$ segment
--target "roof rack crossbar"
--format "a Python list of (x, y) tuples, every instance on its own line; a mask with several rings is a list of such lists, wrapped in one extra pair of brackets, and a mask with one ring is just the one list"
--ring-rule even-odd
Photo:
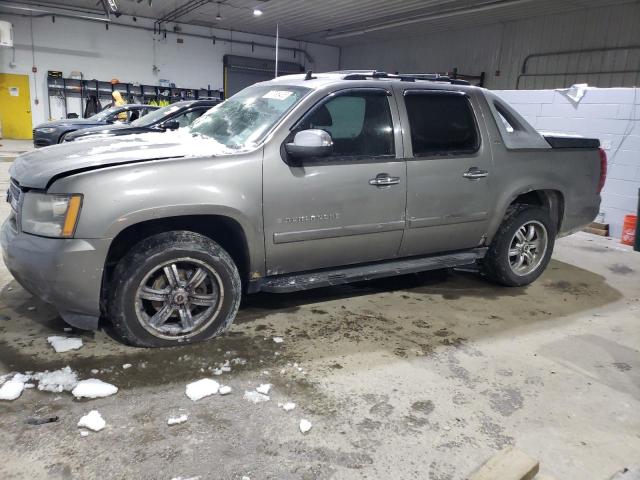
[(409, 74), (402, 73), (390, 74), (383, 71), (377, 71), (375, 70), (371, 72), (364, 72), (350, 73), (345, 76), (343, 80), (355, 80), (378, 79), (397, 79), (403, 81), (415, 82), (416, 80), (438, 82), (442, 82), (460, 85), (471, 85), (468, 81), (457, 79), (453, 79), (446, 75), (442, 75), (437, 73), (431, 73)]

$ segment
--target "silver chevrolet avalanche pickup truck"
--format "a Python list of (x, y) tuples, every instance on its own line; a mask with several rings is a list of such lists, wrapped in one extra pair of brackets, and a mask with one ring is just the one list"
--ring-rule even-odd
[(175, 131), (69, 143), (23, 154), (12, 164), (8, 199), (13, 211), (2, 227), (1, 242), (5, 263), (17, 281), (36, 296), (53, 305), (68, 324), (85, 329), (96, 329), (101, 317), (130, 345), (157, 347), (199, 341), (219, 335), (233, 323), (243, 293), (292, 291), (427, 270), (477, 264), (485, 277), (506, 286), (524, 286), (535, 280), (548, 264), (556, 238), (581, 228), (598, 214), (607, 161), (597, 140), (540, 134), (502, 100), (487, 90), (441, 79), (430, 81), (410, 76), (352, 71), (288, 76), (251, 86), (209, 111), (189, 127)]

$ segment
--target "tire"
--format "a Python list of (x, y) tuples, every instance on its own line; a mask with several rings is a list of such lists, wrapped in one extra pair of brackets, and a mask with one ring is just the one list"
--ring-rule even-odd
[[(523, 204), (517, 204), (510, 207), (491, 244), (482, 263), (481, 271), (487, 277), (495, 282), (505, 286), (516, 287), (528, 285), (534, 281), (544, 272), (551, 258), (557, 231), (547, 211), (541, 207)], [(532, 227), (535, 232), (531, 239), (528, 238), (531, 231)]]
[(72, 132), (73, 131), (67, 131), (60, 136), (58, 140), (58, 144), (61, 144), (65, 142), (65, 139), (68, 134)]
[(119, 262), (114, 270), (108, 297), (107, 312), (116, 335), (127, 344), (142, 347), (164, 347), (199, 342), (219, 335), (230, 327), (238, 311), (242, 292), (240, 275), (236, 266), (229, 254), (218, 244), (205, 236), (187, 231), (171, 231), (152, 236), (138, 243)]

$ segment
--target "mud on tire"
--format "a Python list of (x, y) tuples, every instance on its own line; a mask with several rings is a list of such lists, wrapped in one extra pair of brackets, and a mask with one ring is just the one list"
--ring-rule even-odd
[(208, 237), (190, 231), (172, 231), (154, 235), (136, 244), (118, 263), (113, 273), (107, 298), (107, 314), (115, 332), (123, 341), (131, 345), (145, 347), (162, 347), (202, 341), (219, 335), (231, 326), (239, 307), (242, 289), (239, 272), (230, 255), (219, 245)]
[(507, 286), (523, 286), (532, 283), (543, 273), (550, 260), (555, 241), (557, 230), (550, 217), (549, 212), (541, 207), (523, 204), (517, 204), (510, 207), (489, 248), (481, 266), (481, 272), (494, 282)]

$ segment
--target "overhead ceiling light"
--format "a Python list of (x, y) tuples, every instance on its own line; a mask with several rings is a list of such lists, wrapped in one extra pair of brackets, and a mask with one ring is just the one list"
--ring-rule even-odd
[(253, 15), (256, 16), (261, 16), (263, 14), (262, 10), (261, 10), (257, 8), (256, 7), (253, 11)]

